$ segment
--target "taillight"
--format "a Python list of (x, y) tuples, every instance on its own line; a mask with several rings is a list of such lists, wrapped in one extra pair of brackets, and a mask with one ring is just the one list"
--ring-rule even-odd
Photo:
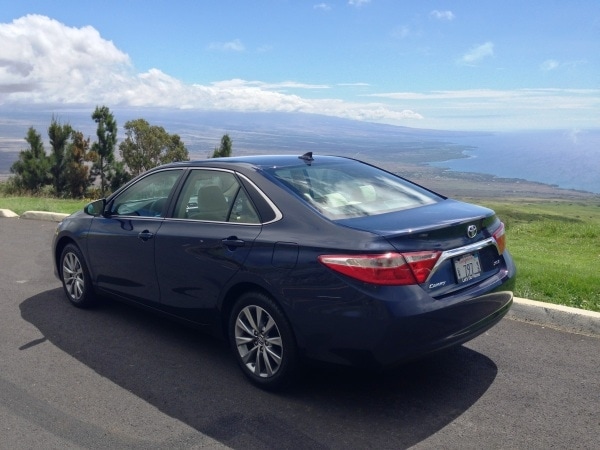
[(425, 251), (421, 252), (398, 253), (394, 252), (383, 254), (339, 255), (322, 255), (317, 258), (322, 264), (335, 271), (364, 282), (380, 285), (401, 285), (420, 284), (425, 282), (442, 252), (437, 251)]
[(496, 242), (497, 249), (499, 254), (503, 253), (506, 247), (506, 242), (505, 227), (504, 223), (501, 222), (499, 227), (498, 228), (492, 235), (492, 236)]

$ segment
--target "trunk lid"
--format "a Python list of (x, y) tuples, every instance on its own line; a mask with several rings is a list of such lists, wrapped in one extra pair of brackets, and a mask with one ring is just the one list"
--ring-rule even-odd
[(496, 274), (506, 266), (498, 240), (503, 229), (503, 225), (491, 209), (448, 199), (427, 206), (386, 214), (348, 219), (339, 222), (351, 228), (372, 232), (385, 238), (400, 253), (436, 251), (440, 252), (440, 256), (428, 277), (421, 287), (434, 297), (442, 297), (456, 291), (481, 282)]

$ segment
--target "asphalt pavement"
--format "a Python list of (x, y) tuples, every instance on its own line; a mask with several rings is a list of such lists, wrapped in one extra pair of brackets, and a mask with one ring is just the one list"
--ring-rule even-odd
[(344, 369), (307, 368), (297, 384), (285, 392), (269, 393), (256, 388), (245, 380), (224, 342), (121, 303), (108, 301), (90, 311), (71, 307), (51, 269), (50, 243), (56, 223), (38, 220), (0, 219), (0, 364), (0, 449), (60, 448), (179, 449), (221, 448), (252, 449), (498, 449), (597, 448), (600, 425), (600, 373), (598, 369), (600, 338), (506, 318), (476, 339), (446, 352), (375, 375)]

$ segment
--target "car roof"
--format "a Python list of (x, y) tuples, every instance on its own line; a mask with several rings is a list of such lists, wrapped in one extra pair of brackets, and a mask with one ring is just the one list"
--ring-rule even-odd
[(337, 156), (329, 156), (321, 155), (313, 156), (311, 151), (302, 155), (260, 155), (212, 158), (202, 160), (184, 161), (177, 163), (173, 163), (162, 167), (219, 167), (248, 166), (260, 168), (283, 167), (291, 167), (300, 165), (303, 163), (310, 164), (322, 162), (333, 162), (348, 161), (348, 158)]

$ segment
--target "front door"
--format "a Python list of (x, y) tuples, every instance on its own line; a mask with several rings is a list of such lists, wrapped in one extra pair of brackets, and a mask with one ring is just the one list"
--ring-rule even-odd
[(183, 170), (178, 169), (154, 172), (136, 182), (112, 200), (107, 206), (108, 212), (103, 216), (94, 218), (88, 234), (87, 247), (90, 258), (94, 263), (92, 274), (98, 287), (109, 292), (146, 304), (157, 304), (161, 298), (155, 265), (155, 243), (157, 234), (164, 221), (164, 215), (174, 187)]

